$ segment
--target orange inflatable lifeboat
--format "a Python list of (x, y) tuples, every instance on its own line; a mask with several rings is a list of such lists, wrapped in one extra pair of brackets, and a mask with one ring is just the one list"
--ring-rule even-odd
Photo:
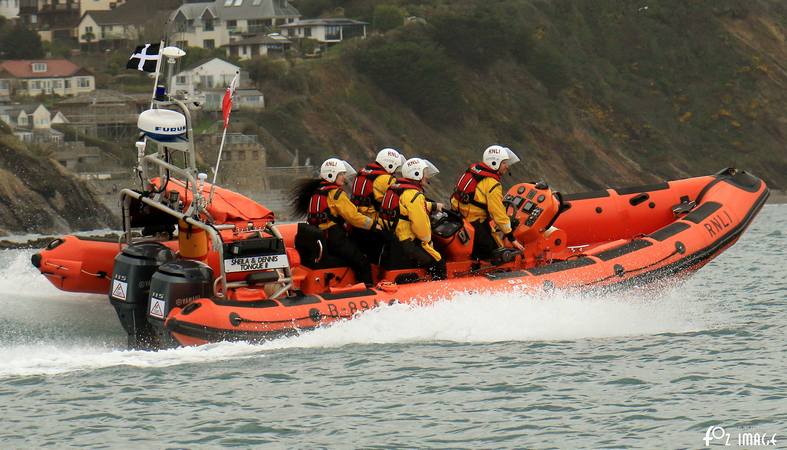
[[(448, 280), (431, 281), (423, 269), (387, 270), (374, 266), (375, 286), (358, 285), (349, 267), (333, 267), (321, 257), (322, 243), (318, 236), (310, 241), (306, 224), (274, 225), (271, 213), (250, 200), (228, 191), (220, 191), (227, 204), (213, 203), (218, 220), (209, 223), (182, 215), (164, 220), (178, 235), (155, 243), (148, 238), (129, 245), (70, 236), (54, 241), (32, 259), (34, 264), (57, 287), (70, 291), (108, 293), (129, 336), (129, 345), (143, 348), (201, 344), (221, 340), (262, 340), (354, 317), (357, 313), (391, 302), (423, 304), (449, 297), (456, 292), (494, 292), (520, 290), (594, 289), (643, 284), (659, 278), (695, 271), (735, 242), (757, 214), (770, 193), (759, 177), (729, 168), (714, 175), (643, 186), (610, 189), (562, 196), (541, 183), (522, 183), (509, 188), (505, 200), (517, 239), (525, 245), (525, 252), (502, 248), (491, 261), (471, 262), (472, 227), (450, 212), (433, 215), (434, 244), (447, 260)], [(148, 226), (162, 217), (156, 214), (127, 223), (130, 228)], [(156, 202), (131, 192), (146, 206), (156, 206)], [(171, 195), (188, 201), (187, 190)], [(255, 213), (243, 213), (246, 202)]]

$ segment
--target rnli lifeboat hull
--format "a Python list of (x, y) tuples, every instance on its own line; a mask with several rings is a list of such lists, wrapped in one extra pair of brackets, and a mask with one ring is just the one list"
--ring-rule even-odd
[[(422, 305), (442, 299), (459, 292), (535, 292), (555, 289), (596, 290), (641, 285), (694, 272), (735, 243), (763, 206), (769, 194), (766, 184), (750, 174), (728, 170), (712, 176), (648, 186), (568, 196), (569, 209), (555, 224), (566, 231), (574, 243), (608, 240), (604, 244), (589, 245), (587, 250), (560, 261), (523, 270), (509, 270), (432, 282), (350, 289), (334, 293), (301, 294), (277, 300), (259, 298), (254, 289), (240, 289), (226, 299), (199, 299), (182, 308), (172, 309), (165, 324), (172, 337), (182, 345), (195, 345), (224, 340), (260, 341), (313, 328), (354, 317), (359, 313), (384, 304), (401, 303)], [(669, 218), (637, 224), (638, 217), (663, 216), (655, 203), (667, 201), (673, 206), (689, 205), (683, 214), (679, 208), (668, 208)], [(611, 209), (619, 211), (606, 230), (593, 224), (593, 218)], [(604, 232), (605, 236), (592, 236)]]

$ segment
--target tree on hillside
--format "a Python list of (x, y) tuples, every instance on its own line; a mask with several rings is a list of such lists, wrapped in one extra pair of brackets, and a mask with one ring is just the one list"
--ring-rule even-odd
[(494, 61), (506, 55), (509, 49), (510, 32), (500, 18), (491, 11), (484, 8), (477, 8), (473, 11), (454, 12), (430, 18), (430, 22), (433, 26), (433, 35), (435, 40), (445, 47), (449, 54), (463, 62), (468, 66), (476, 68), (485, 68)]
[(250, 79), (255, 82), (257, 86), (260, 86), (262, 82), (269, 81), (278, 81), (285, 77), (287, 73), (287, 65), (286, 61), (278, 61), (264, 56), (251, 59), (251, 60), (244, 62), (244, 65), (249, 74)]
[(338, 2), (330, 0), (297, 0), (293, 2), (304, 17), (318, 17), (326, 11), (336, 7)]
[(0, 59), (29, 59), (44, 58), (43, 46), (39, 35), (35, 32), (26, 28), (20, 24), (13, 27), (0, 27)]
[(422, 117), (435, 123), (444, 123), (449, 120), (461, 118), (461, 94), (455, 66), (452, 60), (446, 56), (443, 50), (422, 33), (398, 34), (392, 37), (372, 39), (354, 53), (354, 63), (357, 70), (371, 79), (379, 88), (408, 106)]
[(396, 6), (386, 4), (376, 5), (373, 15), (372, 25), (374, 29), (383, 32), (396, 28), (403, 25), (405, 16), (404, 11)]

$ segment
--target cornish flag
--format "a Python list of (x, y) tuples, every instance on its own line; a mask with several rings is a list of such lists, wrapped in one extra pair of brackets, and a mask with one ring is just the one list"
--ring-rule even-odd
[(160, 58), (159, 52), (160, 44), (146, 44), (141, 46), (137, 46), (130, 58), (127, 64), (127, 69), (134, 69), (146, 72), (156, 72), (157, 63)]

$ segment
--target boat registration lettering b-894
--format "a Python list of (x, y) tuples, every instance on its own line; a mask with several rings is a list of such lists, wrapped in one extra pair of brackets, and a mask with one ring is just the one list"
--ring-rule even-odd
[(290, 265), (286, 254), (275, 254), (273, 255), (267, 255), (225, 259), (225, 269), (227, 273), (241, 272), (258, 270), (286, 268)]

